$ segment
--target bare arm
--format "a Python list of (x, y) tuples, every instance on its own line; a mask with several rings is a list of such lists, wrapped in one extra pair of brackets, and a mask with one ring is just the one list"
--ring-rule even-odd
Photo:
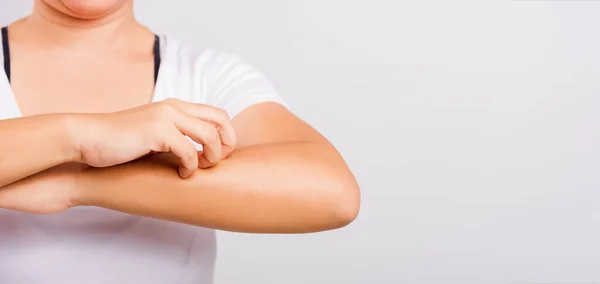
[(231, 231), (259, 233), (300, 233), (320, 231), (342, 227), (351, 222), (358, 214), (360, 199), (359, 189), (354, 177), (334, 147), (315, 130), (277, 104), (264, 103), (250, 107), (237, 116), (233, 122), (239, 146), (229, 157), (210, 169), (198, 169), (190, 178), (182, 179), (177, 174), (177, 159), (171, 154), (154, 155), (137, 161), (105, 168), (92, 168), (83, 172), (48, 171), (10, 185), (0, 190), (0, 207), (36, 213), (51, 213), (64, 210), (70, 206), (82, 205), (97, 206), (132, 214), (185, 223), (205, 227)]
[[(233, 127), (228, 124), (228, 119), (214, 108), (175, 100), (166, 100), (162, 102), (149, 104), (124, 111), (102, 114), (49, 114), (0, 121), (0, 188), (22, 179), (56, 166), (70, 162), (86, 163), (93, 166), (106, 167), (132, 161), (151, 152), (171, 152), (180, 158), (180, 175), (187, 178), (199, 167), (209, 167), (230, 153), (235, 140)], [(184, 135), (191, 137), (197, 142), (205, 145), (206, 153), (197, 158), (195, 146)], [(207, 138), (218, 136), (215, 125), (219, 125), (223, 139), (206, 144)], [(190, 113), (198, 115), (191, 117)]]
[(355, 185), (344, 181), (344, 173), (327, 167), (327, 152), (320, 149), (322, 145), (310, 143), (286, 143), (275, 145), (252, 146), (235, 151), (231, 157), (210, 170), (201, 170), (188, 179), (179, 179), (174, 166), (167, 162), (150, 159), (106, 169), (93, 170), (85, 174), (87, 180), (84, 184), (89, 185), (83, 205), (93, 205), (128, 213), (230, 231), (270, 233), (287, 233), (319, 231), (344, 226), (354, 218), (356, 201), (352, 195)]
[(55, 114), (53, 115), (42, 115), (6, 120), (0, 120), (0, 187), (63, 163), (70, 162), (75, 160), (78, 152), (75, 140), (71, 133), (69, 119), (68, 115)]
[(296, 233), (320, 231), (342, 227), (351, 222), (358, 213), (360, 198), (357, 184), (353, 176), (333, 146), (316, 131), (278, 105), (267, 103), (251, 107), (240, 114), (233, 121), (238, 137), (239, 148), (227, 159), (210, 169), (199, 170), (188, 179), (181, 179), (177, 176), (176, 165), (163, 155), (109, 168), (88, 170), (80, 179), (83, 190), (80, 201), (85, 205), (98, 206), (123, 212), (224, 230), (261, 233)]

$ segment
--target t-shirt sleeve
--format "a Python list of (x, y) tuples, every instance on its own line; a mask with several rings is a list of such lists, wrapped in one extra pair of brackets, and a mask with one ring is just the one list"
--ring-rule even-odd
[(236, 55), (220, 52), (216, 52), (213, 56), (210, 68), (206, 75), (208, 85), (206, 89), (205, 99), (207, 104), (220, 108), (225, 110), (232, 119), (246, 108), (253, 105), (264, 102), (273, 102), (278, 103), (287, 108), (286, 104), (273, 85), (266, 76), (240, 57)]

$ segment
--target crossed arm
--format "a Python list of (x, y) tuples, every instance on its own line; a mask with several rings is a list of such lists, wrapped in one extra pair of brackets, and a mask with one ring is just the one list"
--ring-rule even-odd
[(272, 103), (263, 103), (247, 108), (232, 121), (237, 137), (237, 149), (227, 158), (210, 169), (199, 169), (188, 179), (181, 179), (177, 172), (177, 159), (171, 154), (158, 154), (120, 165), (104, 168), (91, 168), (70, 173), (40, 173), (0, 188), (0, 206), (16, 198), (42, 198), (52, 192), (42, 192), (53, 185), (58, 186), (75, 185), (68, 199), (70, 206), (96, 206), (127, 213), (222, 230), (257, 233), (303, 233), (327, 230), (345, 226), (357, 216), (360, 202), (360, 194), (356, 180), (335, 148), (315, 130), (279, 105)]

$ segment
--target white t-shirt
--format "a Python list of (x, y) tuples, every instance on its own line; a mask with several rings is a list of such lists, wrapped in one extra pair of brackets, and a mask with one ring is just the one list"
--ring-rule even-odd
[[(77, 207), (55, 215), (35, 215), (0, 209), (0, 283), (5, 284), (73, 284), (86, 283), (203, 284), (212, 283), (214, 266), (216, 258), (216, 238), (214, 230), (125, 214), (96, 207)], [(161, 54), (162, 60), (153, 101), (159, 101), (170, 98), (211, 105), (224, 109), (233, 117), (248, 106), (261, 102), (271, 101), (286, 105), (266, 77), (237, 56), (208, 49), (194, 50), (171, 37), (161, 36)], [(20, 113), (3, 69), (0, 68), (0, 119), (20, 117)], [(0, 51), (0, 67), (4, 61)]]

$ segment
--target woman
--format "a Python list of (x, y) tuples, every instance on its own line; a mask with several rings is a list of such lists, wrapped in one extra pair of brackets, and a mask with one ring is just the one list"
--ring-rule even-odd
[(0, 283), (211, 283), (215, 258), (215, 229), (251, 233), (305, 233), (339, 228), (351, 222), (358, 215), (359, 191), (355, 179), (334, 147), (316, 131), (291, 113), (265, 77), (238, 57), (209, 49), (195, 50), (170, 37), (157, 36), (133, 19), (133, 0), (36, 0), (32, 14), (3, 29), (0, 86), (0, 236)]

